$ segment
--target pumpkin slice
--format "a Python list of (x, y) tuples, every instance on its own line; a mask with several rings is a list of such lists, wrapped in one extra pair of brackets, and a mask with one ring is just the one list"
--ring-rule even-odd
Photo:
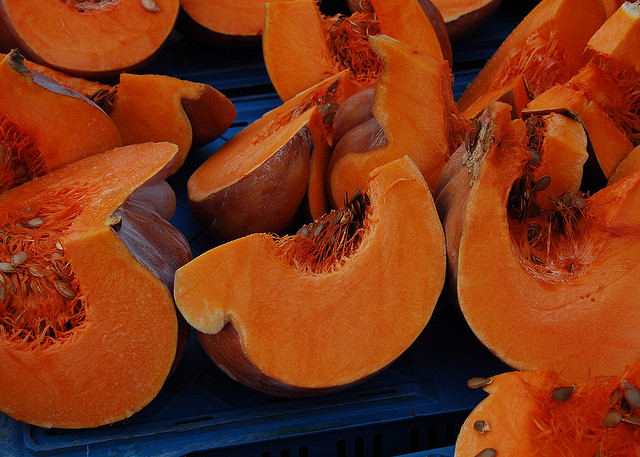
[(210, 86), (163, 75), (138, 75), (123, 72), (117, 85), (107, 91), (100, 91), (92, 97), (104, 107), (119, 129), (124, 145), (148, 142), (172, 142), (179, 146), (179, 154), (170, 172), (174, 173), (183, 164), (191, 148), (204, 145), (221, 136), (230, 126), (237, 114), (233, 103), (224, 95)]
[[(162, 386), (175, 360), (178, 341), (178, 323), (171, 293), (174, 270), (191, 259), (189, 246), (184, 238), (166, 219), (176, 207), (171, 188), (157, 181), (166, 176), (166, 168), (175, 157), (178, 147), (168, 143), (147, 143), (115, 149), (83, 159), (0, 194), (0, 323), (0, 375), (3, 381), (0, 391), (0, 410), (20, 421), (47, 427), (75, 428), (99, 426), (129, 417), (153, 399)], [(152, 187), (136, 192), (144, 183), (155, 183)]]
[(99, 107), (88, 99), (58, 84), (41, 74), (28, 70), (23, 64), (22, 56), (16, 51), (11, 51), (0, 63), (0, 149), (0, 192), (71, 162), (121, 145), (120, 135), (115, 124)]
[[(280, 233), (292, 223), (309, 188), (309, 205), (315, 207), (314, 212), (328, 207), (324, 182), (324, 170), (329, 152), (330, 124), (336, 108), (351, 93), (348, 70), (329, 78), (261, 117), (233, 137), (205, 161), (190, 177), (187, 185), (190, 205), (193, 215), (216, 240), (226, 241), (255, 232), (271, 232)], [(312, 147), (315, 155), (312, 163)]]
[(382, 70), (382, 63), (369, 46), (368, 39), (371, 35), (385, 34), (404, 42), (431, 56), (451, 60), (450, 45), (439, 13), (428, 0), (373, 0), (367, 3), (368, 11), (358, 12), (348, 17), (341, 15), (326, 18), (313, 0), (291, 0), (293, 1), (267, 3), (263, 40), (263, 53), (268, 74), (275, 89), (282, 100), (287, 100), (311, 86), (344, 69), (350, 69), (355, 92), (372, 85)]
[(181, 9), (184, 14), (180, 16), (180, 29), (206, 43), (220, 42), (234, 44), (240, 42), (252, 43), (256, 45), (260, 44), (265, 17), (265, 0), (239, 0), (231, 1), (187, 0), (180, 0)]
[(199, 333), (201, 343), (212, 359), (234, 378), (259, 390), (285, 396), (318, 394), (341, 388), (364, 379), (385, 368), (413, 343), (430, 318), (443, 285), (445, 272), (444, 235), (427, 185), (413, 162), (406, 156), (373, 171), (366, 194), (356, 193), (345, 210), (331, 212), (322, 219), (300, 229), (297, 234), (280, 238), (267, 234), (253, 234), (217, 247), (201, 255), (176, 272), (175, 293), (176, 303), (184, 317)]
[[(372, 118), (365, 112), (371, 104), (370, 99), (364, 101), (364, 114), (355, 118), (365, 120), (343, 135), (335, 147), (330, 159), (328, 173), (329, 197), (335, 208), (341, 205), (345, 192), (350, 196), (355, 190), (365, 188), (369, 173), (378, 166), (408, 154), (418, 166), (432, 189), (442, 169), (462, 138), (462, 133), (469, 124), (459, 113), (453, 100), (450, 71), (446, 62), (421, 53), (405, 44), (386, 36), (370, 37), (371, 46), (384, 62), (385, 69), (376, 82)], [(415, 84), (416, 80), (422, 81), (420, 85)]]
[(612, 184), (640, 170), (640, 146), (636, 146), (628, 155), (625, 159), (622, 160), (609, 179), (608, 184)]
[(605, 13), (601, 0), (542, 0), (520, 23), (506, 39), (473, 81), (469, 85), (458, 101), (460, 109), (467, 117), (478, 112), (478, 106), (470, 114), (466, 111), (473, 105), (486, 105), (494, 98), (493, 91), (510, 85), (515, 78), (523, 74), (529, 83), (533, 95), (537, 96), (557, 83), (564, 83), (588, 61), (583, 51), (589, 39), (605, 21)]
[(482, 386), (489, 395), (469, 415), (462, 426), (456, 442), (455, 457), (499, 456), (518, 457), (527, 455), (602, 456), (632, 456), (637, 454), (640, 431), (640, 364), (636, 363), (620, 374), (603, 377), (593, 377), (575, 384), (562, 383), (557, 374), (550, 370), (540, 370), (525, 372), (509, 372), (486, 379), (476, 378), (469, 381), (469, 386)]
[(522, 117), (522, 113), (533, 98), (533, 94), (528, 82), (522, 74), (513, 78), (511, 82), (488, 92), (465, 109), (464, 116), (470, 119), (475, 119), (483, 113), (487, 105), (487, 100), (497, 100), (508, 104), (512, 106), (512, 118), (518, 118)]
[(179, 0), (110, 0), (84, 1), (36, 0), (27, 2), (20, 0), (1, 0), (0, 5), (0, 20), (7, 33), (0, 34), (0, 45), (6, 49), (17, 47), (33, 61), (75, 75), (98, 77), (113, 76), (122, 71), (140, 67), (153, 57), (167, 39), (175, 24), (179, 9)]
[(448, 35), (452, 41), (456, 41), (467, 36), (488, 20), (501, 4), (501, 0), (433, 0), (434, 5), (438, 8), (443, 17)]
[[(640, 175), (633, 175), (588, 197), (571, 191), (555, 197), (552, 210), (532, 210), (538, 183), (530, 175), (532, 154), (528, 151), (530, 141), (524, 121), (511, 121), (508, 108), (495, 108), (473, 141), (471, 150), (464, 154), (456, 177), (467, 172), (469, 181), (456, 184), (452, 178), (439, 206), (450, 251), (450, 264), (455, 275), (459, 305), (469, 325), (480, 340), (507, 364), (519, 369), (549, 368), (560, 373), (562, 378), (576, 383), (590, 375), (597, 376), (619, 372), (628, 364), (636, 360), (640, 336), (633, 324), (640, 316), (640, 307), (634, 299), (639, 287), (636, 278), (640, 271), (635, 260), (640, 253), (636, 230), (638, 209), (640, 202)], [(456, 205), (446, 205), (447, 201), (456, 201)]]

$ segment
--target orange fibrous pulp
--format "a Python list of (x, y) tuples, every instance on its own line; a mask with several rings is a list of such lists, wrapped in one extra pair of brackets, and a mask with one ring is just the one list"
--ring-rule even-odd
[(24, 134), (17, 126), (0, 113), (0, 191), (4, 191), (29, 180), (37, 176), (43, 175), (46, 171), (46, 167), (41, 155), (41, 151), (28, 135)]

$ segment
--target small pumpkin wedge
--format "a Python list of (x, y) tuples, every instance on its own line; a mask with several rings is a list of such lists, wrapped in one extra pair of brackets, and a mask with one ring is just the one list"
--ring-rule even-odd
[(472, 150), (463, 154), (459, 169), (436, 198), (447, 236), (451, 267), (457, 286), (458, 303), (467, 322), (479, 339), (508, 365), (524, 370), (542, 368), (552, 369), (571, 382), (622, 371), (626, 365), (636, 361), (640, 335), (633, 324), (640, 316), (640, 309), (632, 297), (636, 294), (638, 269), (636, 260), (640, 248), (635, 230), (640, 199), (640, 175), (632, 175), (587, 197), (578, 192), (569, 192), (556, 196), (552, 210), (531, 212), (538, 184), (529, 174), (532, 155), (529, 149), (530, 138), (523, 120), (510, 120), (508, 108), (500, 109), (496, 106), (472, 143)]
[(73, 428), (96, 427), (129, 417), (150, 402), (159, 391), (175, 362), (179, 340), (179, 325), (171, 293), (175, 269), (191, 259), (189, 245), (181, 234), (166, 220), (175, 210), (175, 198), (170, 187), (162, 182), (167, 166), (175, 158), (177, 147), (169, 143), (146, 143), (118, 148), (77, 161), (0, 195), (0, 375), (3, 381), (0, 391), (0, 410), (20, 421), (45, 427)]
[(632, 174), (640, 170), (640, 145), (634, 148), (619, 164), (608, 180), (608, 184), (612, 184), (623, 178)]
[(104, 111), (88, 99), (58, 84), (39, 73), (28, 70), (23, 64), (23, 57), (14, 49), (0, 63), (0, 83), (2, 87), (0, 94), (0, 191), (8, 189), (71, 162), (121, 145), (121, 138), (117, 127)]
[[(492, 92), (511, 83), (513, 78), (524, 75), (528, 82), (534, 97), (558, 83), (564, 83), (580, 69), (588, 60), (584, 53), (585, 47), (589, 39), (605, 21), (605, 10), (600, 0), (542, 0), (519, 24), (510, 34), (476, 77), (465, 90), (458, 101), (460, 109), (468, 118), (479, 112), (479, 105), (487, 106), (494, 97)], [(466, 111), (473, 105), (477, 105), (471, 114)]]
[(497, 456), (518, 457), (526, 455), (603, 456), (632, 456), (637, 454), (640, 431), (638, 416), (640, 409), (640, 364), (636, 363), (619, 373), (601, 377), (592, 377), (582, 382), (570, 384), (563, 383), (557, 374), (550, 370), (538, 370), (526, 372), (508, 372), (487, 379), (475, 378), (469, 381), (470, 386), (481, 386), (489, 395), (472, 411), (463, 424), (456, 441), (455, 457)]
[[(370, 172), (380, 165), (408, 154), (418, 166), (430, 187), (433, 188), (443, 167), (460, 142), (469, 123), (458, 111), (454, 101), (451, 86), (451, 74), (447, 63), (441, 59), (435, 59), (388, 36), (369, 37), (371, 45), (384, 63), (384, 70), (376, 81), (373, 107), (369, 91), (369, 100), (362, 100), (365, 107), (363, 114), (355, 116), (356, 121), (347, 121), (348, 127), (361, 121), (342, 136), (332, 151), (327, 174), (329, 198), (334, 207), (341, 206), (345, 191), (349, 196), (357, 189), (364, 188)], [(347, 128), (342, 126), (342, 108), (351, 110), (346, 103), (335, 114), (340, 122), (335, 128), (341, 132)], [(415, 80), (420, 80), (421, 84), (416, 87)], [(367, 111), (372, 105), (372, 116)]]
[(501, 0), (433, 0), (434, 5), (438, 8), (443, 17), (448, 35), (452, 41), (457, 41), (467, 36), (475, 30), (491, 17), (501, 4)]
[[(260, 45), (265, 16), (265, 0), (237, 0), (232, 2), (224, 1), (192, 0), (180, 0), (181, 12), (179, 23), (180, 29), (206, 43), (226, 43), (232, 45), (241, 42), (248, 44)], [(194, 31), (194, 25), (198, 30)]]
[(325, 164), (328, 160), (330, 135), (330, 123), (336, 108), (351, 93), (349, 72), (345, 71), (331, 77), (264, 115), (235, 135), (194, 171), (187, 184), (190, 209), (197, 221), (218, 241), (226, 241), (256, 232), (271, 232), (280, 233), (292, 223), (306, 195), (310, 211), (316, 213), (328, 207), (325, 183)]
[(172, 173), (182, 166), (191, 148), (204, 145), (221, 136), (228, 128), (236, 117), (236, 110), (232, 102), (224, 95), (209, 85), (184, 80), (164, 75), (141, 75), (122, 73), (117, 85), (107, 91), (101, 91), (93, 95), (93, 99), (99, 102), (105, 109), (118, 128), (124, 145), (148, 142), (169, 142), (179, 145), (179, 155), (173, 166)]
[(201, 343), (212, 359), (234, 378), (256, 389), (283, 396), (313, 395), (335, 390), (362, 380), (385, 368), (410, 346), (429, 320), (443, 285), (445, 272), (444, 238), (430, 192), (419, 171), (407, 156), (374, 170), (365, 193), (356, 193), (344, 211), (333, 211), (318, 221), (301, 228), (297, 234), (280, 238), (267, 234), (252, 234), (217, 247), (199, 256), (176, 272), (175, 293), (176, 303), (186, 320), (198, 331)]
[(138, 68), (150, 60), (165, 42), (175, 24), (179, 9), (179, 0), (121, 0), (117, 2), (107, 1), (83, 1), (35, 0), (27, 2), (19, 0), (1, 0), (0, 5), (0, 23), (4, 32), (0, 36), (0, 48), (6, 52), (12, 48), (18, 48), (31, 60), (70, 74), (95, 78), (115, 76), (122, 71)]
[(388, 35), (406, 43), (431, 56), (451, 60), (450, 44), (439, 11), (427, 0), (373, 0), (367, 3), (369, 10), (355, 13), (349, 17), (340, 15), (329, 17), (323, 16), (314, 0), (293, 0), (284, 2), (270, 2), (266, 4), (266, 14), (262, 44), (265, 63), (271, 81), (280, 98), (285, 101), (311, 86), (344, 69), (350, 69), (354, 92), (371, 86), (382, 70), (382, 64), (367, 42), (369, 36), (381, 34)]

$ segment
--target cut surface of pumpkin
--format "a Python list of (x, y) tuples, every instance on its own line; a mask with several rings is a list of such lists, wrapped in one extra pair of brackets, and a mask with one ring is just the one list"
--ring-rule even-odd
[[(20, 421), (45, 427), (76, 428), (101, 426), (129, 417), (150, 402), (161, 388), (175, 360), (178, 341), (178, 323), (171, 293), (174, 270), (191, 259), (189, 245), (181, 234), (166, 221), (176, 207), (173, 191), (160, 181), (177, 152), (176, 145), (147, 143), (119, 148), (83, 159), (0, 194), (0, 374), (3, 380), (0, 392), (0, 410)], [(155, 183), (138, 193), (145, 183)]]
[[(217, 247), (201, 255), (177, 271), (175, 287), (176, 302), (185, 319), (199, 332), (205, 348), (225, 372), (255, 388), (280, 395), (310, 394), (341, 387), (357, 382), (385, 368), (410, 346), (429, 320), (443, 285), (445, 269), (444, 237), (429, 190), (419, 171), (409, 158), (405, 157), (389, 163), (373, 172), (366, 193), (356, 193), (345, 210), (333, 211), (320, 220), (301, 228), (297, 234), (280, 238), (265, 234), (253, 234)], [(234, 327), (237, 337), (230, 338), (226, 330)], [(236, 348), (232, 353), (228, 341)]]
[[(636, 295), (638, 269), (635, 261), (640, 249), (635, 232), (637, 207), (640, 201), (640, 175), (633, 175), (588, 197), (580, 192), (564, 192), (554, 198), (551, 211), (533, 205), (541, 181), (530, 177), (527, 171), (531, 165), (530, 138), (523, 120), (509, 120), (508, 109), (495, 110), (494, 120), (484, 124), (471, 152), (463, 153), (459, 171), (441, 190), (436, 199), (444, 222), (451, 267), (456, 277), (458, 301), (464, 316), (477, 337), (506, 363), (519, 369), (551, 368), (569, 382), (579, 382), (589, 375), (596, 376), (619, 372), (628, 364), (636, 360), (639, 335), (632, 324), (640, 315), (640, 309), (632, 297)], [(551, 183), (555, 174), (549, 172)]]
[[(382, 34), (391, 36), (436, 58), (450, 58), (450, 45), (443, 29), (439, 36), (428, 15), (417, 0), (374, 0), (369, 2), (373, 11), (356, 12), (350, 17), (340, 15), (329, 17), (323, 15), (313, 0), (293, 0), (282, 2), (267, 3), (263, 42), (263, 53), (268, 74), (275, 89), (282, 100), (287, 100), (311, 86), (342, 70), (350, 69), (354, 92), (371, 86), (382, 70), (382, 63), (367, 43), (370, 36)], [(444, 34), (443, 45), (439, 38)], [(442, 21), (441, 15), (437, 20)]]
[(2, 87), (0, 94), (0, 191), (8, 189), (65, 164), (121, 145), (121, 138), (116, 126), (106, 113), (88, 99), (25, 67), (21, 55), (16, 51), (11, 51), (0, 63), (0, 83)]
[(83, 1), (37, 0), (26, 2), (19, 0), (3, 0), (0, 4), (0, 18), (7, 33), (0, 36), (8, 39), (0, 44), (6, 52), (9, 48), (16, 47), (32, 60), (70, 74), (97, 77), (112, 76), (123, 70), (135, 68), (145, 63), (159, 50), (173, 29), (179, 9), (179, 0), (115, 0)]
[(203, 163), (190, 177), (187, 185), (190, 207), (195, 218), (219, 241), (226, 241), (255, 232), (269, 232), (280, 233), (291, 224), (305, 196), (309, 194), (309, 203), (315, 213), (328, 207), (325, 189), (324, 168), (329, 153), (330, 125), (334, 110), (351, 93), (348, 70), (331, 77), (264, 115), (234, 136)]
[(635, 363), (616, 375), (589, 378), (583, 382), (572, 384), (563, 383), (555, 372), (548, 370), (538, 370), (526, 372), (507, 372), (485, 380), (477, 379), (470, 380), (470, 385), (484, 384), (483, 389), (489, 394), (469, 415), (462, 426), (456, 442), (455, 457), (499, 456), (518, 457), (526, 455), (601, 456), (633, 456), (637, 454), (640, 437), (640, 423), (637, 418), (640, 410), (640, 364)]
[[(341, 205), (345, 191), (349, 196), (357, 189), (364, 187), (371, 171), (380, 165), (408, 154), (418, 166), (430, 187), (433, 188), (443, 167), (460, 142), (468, 123), (457, 111), (451, 90), (451, 73), (445, 60), (433, 58), (388, 36), (370, 37), (371, 45), (384, 63), (385, 68), (374, 85), (375, 95), (371, 118), (364, 116), (364, 121), (347, 132), (334, 147), (327, 174), (329, 197), (335, 208)], [(422, 81), (419, 86), (414, 85), (416, 80)], [(371, 101), (365, 101), (368, 107)]]
[(460, 110), (469, 117), (468, 109), (475, 104), (474, 113), (478, 113), (481, 108), (478, 104), (485, 106), (493, 99), (491, 93), (501, 87), (508, 86), (516, 76), (525, 75), (534, 97), (558, 83), (564, 83), (588, 61), (584, 51), (589, 39), (605, 21), (604, 8), (600, 0), (543, 0), (526, 16), (506, 39), (473, 81), (469, 85), (458, 101)]

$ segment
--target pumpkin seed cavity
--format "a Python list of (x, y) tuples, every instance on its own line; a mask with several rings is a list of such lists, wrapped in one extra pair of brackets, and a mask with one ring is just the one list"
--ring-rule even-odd
[(112, 8), (116, 6), (121, 0), (59, 0), (64, 4), (80, 13), (89, 13), (102, 12)]
[(351, 69), (352, 80), (360, 82), (367, 82), (375, 80), (382, 73), (383, 65), (381, 60), (369, 45), (368, 37), (374, 35), (379, 35), (381, 31), (380, 24), (370, 3), (362, 0), (363, 11), (355, 12), (351, 16), (337, 15), (330, 18), (327, 34), (330, 48), (333, 52), (335, 63), (339, 70)]
[(10, 189), (45, 173), (46, 169), (40, 150), (30, 137), (21, 131), (18, 127), (2, 114), (0, 112), (0, 192)]
[(44, 347), (68, 337), (85, 319), (85, 311), (78, 285), (70, 265), (64, 254), (62, 235), (79, 212), (78, 203), (82, 197), (81, 191), (67, 192), (47, 196), (40, 202), (33, 202), (25, 208), (16, 210), (0, 222), (0, 335), (4, 340), (25, 345), (25, 349)]
[(316, 274), (327, 272), (339, 267), (347, 258), (357, 250), (366, 231), (367, 214), (370, 207), (370, 200), (367, 194), (356, 190), (350, 200), (345, 192), (344, 209), (334, 210), (311, 223), (303, 226), (295, 234), (282, 237), (275, 237), (276, 243), (276, 253), (300, 270)]

